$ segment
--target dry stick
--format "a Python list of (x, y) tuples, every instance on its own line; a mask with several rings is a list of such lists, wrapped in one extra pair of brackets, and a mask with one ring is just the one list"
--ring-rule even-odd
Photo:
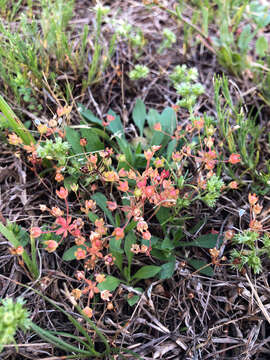
[(257, 292), (252, 283), (247, 274), (245, 275), (248, 282), (257, 301), (258, 305), (260, 308), (265, 317), (269, 323), (270, 325), (270, 317), (268, 312), (262, 302)]

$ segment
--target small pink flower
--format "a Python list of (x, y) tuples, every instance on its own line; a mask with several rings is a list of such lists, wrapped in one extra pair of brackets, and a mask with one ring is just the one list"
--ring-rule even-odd
[(123, 229), (119, 227), (117, 229), (116, 227), (112, 235), (114, 235), (116, 239), (116, 240), (120, 240), (120, 239), (124, 238), (124, 229)]
[(34, 227), (30, 229), (30, 236), (34, 238), (38, 238), (42, 233), (42, 230), (38, 227)]
[(121, 182), (120, 180), (119, 185), (117, 188), (119, 190), (123, 192), (127, 192), (129, 190), (128, 181)]
[(152, 239), (151, 238), (151, 233), (149, 231), (145, 231), (142, 235), (143, 239), (148, 240)]
[(154, 123), (154, 130), (157, 131), (162, 131), (162, 128), (160, 123), (156, 123), (155, 125)]
[(107, 290), (105, 290), (101, 292), (100, 295), (102, 299), (102, 300), (107, 301), (111, 300), (110, 299), (111, 296), (112, 298), (112, 294)]
[(77, 260), (81, 260), (86, 258), (86, 251), (80, 248), (78, 248), (74, 253), (75, 256)]
[(240, 162), (241, 160), (241, 158), (239, 154), (231, 154), (228, 161), (229, 162), (232, 164), (235, 164)]
[(117, 203), (116, 202), (108, 201), (106, 203), (108, 207), (109, 210), (112, 211), (116, 210), (117, 208)]
[(85, 315), (90, 318), (93, 316), (93, 310), (89, 307), (87, 306), (82, 310), (84, 314)]
[(57, 189), (56, 192), (57, 196), (62, 199), (66, 199), (68, 195), (68, 190), (63, 187), (60, 187), (60, 188), (59, 192)]
[(48, 246), (44, 249), (50, 253), (54, 252), (58, 246), (58, 243), (56, 241), (52, 240), (48, 240), (43, 243)]

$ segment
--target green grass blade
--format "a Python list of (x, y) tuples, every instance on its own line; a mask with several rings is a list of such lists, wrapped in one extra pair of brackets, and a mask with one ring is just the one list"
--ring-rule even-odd
[(35, 143), (35, 141), (33, 137), (23, 124), (17, 117), (16, 115), (9, 106), (2, 96), (0, 94), (0, 110), (3, 114), (7, 120), (8, 124), (12, 129), (23, 141), (25, 145), (30, 145), (31, 143)]

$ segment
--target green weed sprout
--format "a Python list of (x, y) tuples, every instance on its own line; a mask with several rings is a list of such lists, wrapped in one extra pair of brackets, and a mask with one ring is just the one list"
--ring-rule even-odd
[(60, 166), (61, 166), (65, 165), (66, 161), (66, 155), (69, 148), (69, 146), (68, 142), (62, 141), (62, 137), (57, 137), (54, 143), (54, 141), (50, 139), (46, 139), (45, 143), (40, 143), (37, 149), (37, 154), (40, 158), (52, 160), (53, 159), (58, 161), (59, 165)]
[[(231, 254), (231, 258), (233, 265), (233, 267), (241, 271), (246, 263), (255, 273), (260, 273), (262, 269), (261, 260), (261, 256), (267, 254), (269, 257), (270, 253), (270, 239), (269, 235), (265, 234), (261, 239), (258, 232), (248, 230), (247, 230), (235, 235), (233, 239), (234, 243), (242, 245), (244, 247), (240, 251), (236, 249), (232, 250)], [(258, 248), (258, 244), (259, 240), (262, 244), (262, 247)]]
[(213, 175), (207, 182), (206, 186), (207, 194), (201, 199), (210, 207), (214, 207), (216, 203), (216, 201), (220, 196), (221, 190), (224, 185), (224, 183), (217, 175)]
[(172, 82), (177, 94), (181, 96), (181, 100), (178, 100), (177, 105), (186, 108), (191, 112), (193, 107), (197, 100), (198, 96), (204, 93), (204, 88), (201, 83), (197, 82), (198, 76), (198, 72), (196, 68), (190, 68), (189, 70), (185, 64), (183, 65), (177, 65), (172, 72), (169, 77)]
[(158, 50), (158, 53), (162, 53), (165, 49), (170, 48), (171, 48), (174, 43), (176, 43), (176, 37), (174, 33), (169, 29), (165, 28), (163, 31), (163, 35), (164, 39), (161, 44)]
[(17, 329), (19, 328), (25, 331), (30, 328), (30, 321), (28, 318), (28, 314), (27, 310), (23, 308), (24, 300), (19, 297), (15, 303), (10, 297), (6, 299), (0, 300), (0, 305), (1, 303), (0, 310), (0, 353), (5, 345), (15, 343), (14, 335), (15, 335)]
[(147, 66), (137, 64), (131, 72), (130, 70), (129, 76), (131, 80), (137, 80), (148, 77), (149, 72), (149, 68)]

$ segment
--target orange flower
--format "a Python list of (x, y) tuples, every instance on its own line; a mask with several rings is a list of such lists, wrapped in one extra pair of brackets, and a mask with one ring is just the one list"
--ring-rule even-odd
[(23, 143), (22, 139), (19, 137), (14, 133), (8, 135), (9, 139), (8, 140), (9, 144), (14, 145), (18, 145)]
[(76, 288), (77, 289), (73, 289), (71, 293), (73, 297), (77, 300), (80, 298), (82, 293), (81, 290)]
[(60, 187), (60, 188), (59, 192), (57, 189), (56, 192), (57, 196), (62, 199), (66, 199), (68, 195), (68, 190), (63, 187)]
[(22, 255), (24, 251), (24, 248), (22, 246), (18, 246), (15, 250), (17, 255)]
[(34, 227), (30, 229), (30, 236), (34, 238), (38, 238), (42, 233), (42, 230), (38, 227)]
[(149, 150), (144, 151), (144, 155), (147, 161), (148, 159), (148, 161), (153, 157), (154, 153), (152, 150), (148, 149)]
[(51, 211), (51, 214), (56, 217), (60, 217), (63, 216), (64, 213), (63, 212), (60, 208), (56, 207), (53, 207)]
[(82, 310), (84, 314), (85, 315), (90, 318), (93, 316), (93, 310), (89, 307), (87, 306)]
[(113, 254), (109, 254), (104, 257), (104, 261), (106, 265), (113, 265), (114, 263), (115, 258), (111, 255)]
[(110, 299), (111, 296), (112, 298), (112, 294), (107, 290), (103, 290), (105, 291), (102, 291), (100, 295), (102, 299), (102, 300), (107, 301), (111, 300)]
[(112, 211), (116, 210), (117, 207), (117, 203), (115, 202), (107, 201), (106, 203), (108, 207), (109, 210)]
[(145, 231), (142, 235), (143, 239), (148, 240), (152, 239), (151, 238), (151, 233), (149, 231)]
[(78, 248), (74, 253), (75, 256), (77, 260), (85, 259), (86, 257), (86, 250), (84, 250), (80, 248)]
[(55, 178), (56, 181), (59, 182), (63, 181), (64, 180), (64, 176), (60, 173), (56, 173)]
[(108, 171), (103, 173), (103, 178), (104, 176), (105, 181), (112, 182), (114, 182), (119, 180), (119, 178), (118, 174), (113, 171)]
[(235, 181), (233, 181), (229, 183), (228, 186), (229, 188), (233, 189), (237, 189), (238, 187), (238, 183)]
[(90, 280), (84, 279), (84, 281), (85, 281), (87, 285), (85, 289), (81, 292), (84, 294), (89, 293), (89, 298), (93, 298), (95, 293), (99, 293), (100, 292), (98, 288), (96, 286), (96, 282), (94, 282)]
[(112, 235), (115, 236), (116, 240), (120, 240), (120, 239), (124, 238), (124, 229), (123, 229), (119, 227), (117, 229), (116, 227)]
[(130, 249), (131, 252), (135, 254), (136, 254), (140, 253), (140, 246), (137, 244), (132, 244), (132, 245)]
[(104, 274), (97, 274), (95, 277), (97, 282), (100, 283), (104, 281), (105, 281), (106, 278)]
[(233, 230), (230, 229), (228, 230), (224, 233), (224, 236), (226, 240), (230, 240), (234, 237), (235, 233)]
[(160, 123), (156, 123), (155, 125), (154, 123), (154, 130), (157, 131), (162, 131), (162, 128)]
[(249, 203), (252, 207), (254, 205), (257, 203), (258, 199), (258, 198), (255, 193), (251, 194), (250, 192), (248, 196)]
[(56, 241), (52, 240), (51, 240), (44, 241), (44, 244), (47, 245), (45, 249), (47, 251), (50, 253), (54, 252), (58, 246), (58, 243)]
[(121, 191), (126, 192), (129, 190), (128, 181), (125, 181), (121, 182), (120, 180), (119, 184), (120, 185), (116, 188)]
[(85, 138), (81, 138), (80, 140), (80, 144), (83, 148), (84, 147), (87, 145), (87, 140)]
[(137, 224), (137, 230), (142, 233), (148, 229), (148, 225), (144, 220), (140, 220)]
[(241, 158), (239, 154), (231, 154), (228, 161), (229, 162), (232, 164), (235, 164), (240, 162), (241, 160)]

